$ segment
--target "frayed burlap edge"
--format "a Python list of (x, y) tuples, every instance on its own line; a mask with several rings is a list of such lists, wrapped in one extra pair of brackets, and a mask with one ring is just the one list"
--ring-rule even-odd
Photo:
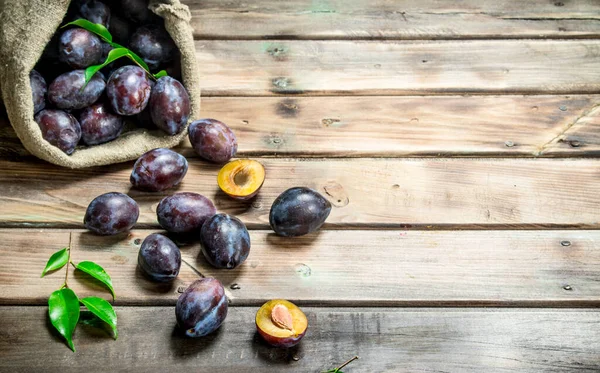
[[(96, 146), (79, 148), (71, 155), (67, 155), (44, 140), (38, 125), (34, 120), (32, 94), (29, 82), (29, 74), (40, 57), (46, 45), (60, 24), (71, 1), (59, 0), (52, 1), (42, 0), (1, 1), (0, 10), (0, 90), (12, 126), (26, 149), (35, 156), (54, 164), (71, 168), (81, 168), (118, 163), (135, 159), (148, 150), (161, 147), (169, 148), (178, 145), (187, 134), (187, 127), (179, 134), (170, 137), (158, 130), (137, 129), (124, 134), (114, 141)], [(175, 42), (181, 53), (182, 80), (190, 96), (191, 110), (190, 121), (198, 116), (200, 109), (200, 86), (192, 30), (189, 22), (191, 17), (188, 7), (177, 0), (151, 1), (150, 9), (164, 19), (165, 27)]]

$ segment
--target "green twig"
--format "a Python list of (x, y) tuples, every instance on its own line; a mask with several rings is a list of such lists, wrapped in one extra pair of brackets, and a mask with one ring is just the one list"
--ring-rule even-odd
[[(69, 238), (69, 244), (67, 249), (68, 255), (67, 263), (70, 262), (71, 251), (72, 243), (72, 233), (71, 231)], [(65, 278), (63, 286), (60, 288), (69, 288), (68, 285), (68, 278), (69, 268), (68, 263), (66, 267), (66, 269)]]

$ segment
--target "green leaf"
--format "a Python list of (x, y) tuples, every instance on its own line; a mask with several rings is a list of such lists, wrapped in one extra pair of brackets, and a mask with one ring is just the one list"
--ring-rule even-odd
[(116, 340), (118, 336), (117, 327), (117, 317), (115, 312), (111, 304), (107, 301), (101, 298), (92, 296), (80, 299), (80, 302), (86, 307), (95, 315), (110, 326), (113, 331), (114, 337)]
[(69, 347), (75, 352), (75, 350), (72, 339), (72, 335), (77, 324), (80, 314), (79, 300), (75, 294), (71, 289), (66, 288), (52, 292), (48, 300), (49, 312), (49, 316), (52, 324), (57, 330), (66, 340)]
[(154, 78), (158, 79), (160, 78), (168, 75), (166, 71), (164, 70), (160, 70), (162, 71), (157, 72), (159, 73), (153, 74)]
[(101, 24), (93, 23), (85, 19), (80, 19), (70, 22), (61, 27), (62, 28), (73, 25), (78, 26), (87, 30), (99, 36), (106, 42), (111, 43), (112, 41), (112, 36), (108, 30)]
[(68, 248), (63, 248), (52, 255), (49, 259), (40, 277), (44, 277), (48, 272), (57, 270), (63, 267), (68, 261)]
[(101, 266), (93, 262), (89, 261), (83, 261), (78, 264), (74, 264), (75, 268), (84, 272), (95, 278), (107, 286), (110, 291), (112, 295), (114, 301), (115, 295), (111, 278)]
[(127, 49), (129, 53), (127, 56), (133, 61), (146, 71), (148, 74), (152, 76), (152, 75), (147, 64), (144, 62), (142, 58), (132, 51), (126, 48), (123, 49)]
[(120, 58), (127, 55), (131, 52), (125, 48), (115, 48), (110, 51), (104, 63), (97, 65), (93, 65), (86, 68), (85, 73), (85, 83), (86, 85), (93, 76), (101, 69), (107, 65)]

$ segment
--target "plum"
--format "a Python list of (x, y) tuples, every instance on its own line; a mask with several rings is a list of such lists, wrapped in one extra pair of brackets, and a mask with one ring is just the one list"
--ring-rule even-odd
[(167, 32), (163, 28), (156, 26), (142, 26), (135, 31), (130, 40), (130, 48), (144, 60), (151, 71), (155, 71), (164, 64), (172, 60), (176, 53), (177, 49), (175, 44)]
[(72, 154), (81, 137), (81, 130), (79, 122), (70, 114), (64, 111), (60, 110), (45, 109), (40, 111), (34, 118), (41, 130), (43, 138), (51, 144), (57, 147), (67, 154)]
[(284, 348), (288, 348), (297, 345), (306, 333), (308, 326), (308, 321), (304, 313), (294, 304), (286, 300), (280, 299), (276, 299), (267, 302), (258, 310), (255, 319), (257, 330), (263, 339), (269, 344), (275, 347)]
[(160, 21), (160, 17), (156, 15), (148, 8), (149, 4), (149, 0), (121, 0), (120, 4), (123, 11), (126, 17), (135, 22), (145, 24), (150, 23), (154, 23)]
[(190, 337), (201, 337), (210, 334), (219, 328), (227, 316), (228, 307), (228, 303), (223, 286), (220, 281), (214, 278), (203, 278), (192, 283), (180, 296), (176, 305), (176, 317), (178, 326)]
[(116, 139), (121, 133), (125, 124), (121, 117), (110, 112), (104, 103), (96, 103), (82, 110), (79, 116), (82, 133), (82, 140), (88, 145), (94, 145), (103, 143)]
[(132, 25), (124, 19), (116, 15), (112, 15), (110, 18), (110, 22), (108, 28), (113, 38), (113, 41), (122, 45), (128, 44), (130, 38), (132, 33)]
[(186, 174), (188, 169), (188, 163), (185, 157), (171, 150), (161, 148), (151, 150), (140, 156), (135, 163), (130, 177), (130, 181), (133, 186), (139, 189), (155, 192), (166, 190), (180, 183)]
[(138, 256), (138, 265), (150, 279), (159, 282), (168, 282), (174, 280), (177, 276), (179, 272), (181, 264), (181, 254), (180, 250), (175, 243), (163, 235), (154, 233), (146, 237), (142, 243)]
[(42, 110), (45, 106), (45, 102), (47, 91), (47, 85), (45, 80), (41, 74), (35, 70), (32, 70), (29, 75), (30, 79), (30, 84), (32, 92), (32, 96), (34, 108), (34, 114), (35, 114)]
[(95, 0), (80, 0), (77, 9), (80, 16), (79, 18), (83, 18), (93, 23), (100, 24), (108, 28), (110, 23), (111, 13), (110, 9), (107, 5), (102, 2)]
[(139, 208), (136, 202), (131, 198), (123, 193), (113, 192), (109, 192), (96, 197), (89, 205), (86, 211), (84, 219), (84, 224), (86, 228), (100, 235), (113, 235), (128, 231), (134, 226), (139, 216)]
[(212, 265), (218, 268), (223, 268), (232, 269), (243, 263), (248, 257), (250, 250), (250, 237), (248, 232), (244, 223), (237, 218), (226, 214), (216, 214), (207, 220), (202, 227), (200, 234), (200, 238), (202, 246), (202, 251), (207, 261)]
[(170, 232), (177, 233), (187, 233), (200, 230), (205, 221), (216, 213), (216, 209), (213, 203), (207, 198), (199, 194), (188, 192), (182, 192), (163, 198), (157, 206), (157, 216), (159, 224), (165, 229)]
[(277, 197), (273, 203), (270, 211), (269, 220), (271, 228), (280, 236), (301, 236), (318, 230), (323, 224), (329, 215), (331, 210), (331, 206), (330, 202), (317, 192), (309, 188), (303, 187), (295, 187), (287, 190)]
[(48, 99), (52, 104), (61, 109), (71, 110), (84, 108), (96, 102), (102, 94), (106, 86), (105, 82), (101, 74), (96, 73), (84, 88), (85, 82), (85, 75), (84, 70), (75, 70), (59, 75), (50, 85), (48, 91)]
[(182, 131), (188, 120), (190, 113), (190, 102), (188, 94), (183, 85), (178, 81), (170, 77), (166, 76), (158, 79), (152, 90), (149, 103), (151, 117), (154, 124), (168, 134), (173, 135)]
[(109, 102), (114, 112), (118, 114), (127, 116), (141, 113), (147, 105), (150, 97), (151, 89), (151, 84), (144, 70), (138, 66), (128, 65), (119, 68), (112, 73), (106, 86), (106, 91)]
[(62, 33), (59, 42), (59, 57), (62, 62), (65, 62), (75, 69), (82, 69), (92, 65), (101, 63), (103, 52), (102, 42), (98, 36), (82, 28), (72, 28)]
[(237, 140), (235, 134), (226, 124), (215, 119), (201, 119), (191, 123), (189, 127), (189, 139), (196, 153), (201, 157), (212, 162), (219, 163), (225, 163), (235, 155), (237, 151)]

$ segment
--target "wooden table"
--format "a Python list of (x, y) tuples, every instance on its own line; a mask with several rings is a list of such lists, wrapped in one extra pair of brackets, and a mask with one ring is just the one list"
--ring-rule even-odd
[[(468, 1), (406, 0), (255, 1), (189, 0), (202, 76), (203, 117), (215, 117), (231, 125), (239, 139), (239, 156), (259, 159), (269, 175), (258, 197), (249, 203), (234, 202), (217, 190), (217, 167), (197, 159), (187, 143), (178, 149), (190, 159), (189, 173), (178, 191), (196, 191), (213, 199), (220, 211), (238, 215), (251, 229), (252, 249), (248, 261), (235, 271), (214, 270), (199, 255), (199, 244), (182, 246), (184, 265), (174, 286), (158, 286), (143, 279), (135, 269), (140, 240), (159, 229), (155, 215), (156, 204), (167, 193), (151, 194), (130, 189), (129, 178), (132, 163), (75, 171), (62, 169), (28, 157), (5, 121), (0, 138), (0, 370), (4, 372), (158, 371), (179, 372), (314, 372), (334, 367), (356, 354), (362, 357), (344, 370), (348, 372), (595, 372), (600, 370), (600, 159), (600, 6), (595, 0)], [(72, 238), (74, 260), (94, 260), (106, 268), (114, 282), (120, 337), (115, 342), (103, 331), (82, 324), (74, 335), (78, 353), (72, 353), (49, 326), (46, 298), (62, 281), (59, 275), (40, 278), (40, 273), (51, 252), (67, 245)], [(231, 304), (228, 318), (219, 331), (203, 339), (184, 339), (175, 328), (174, 305), (181, 290), (200, 276), (215, 276), (225, 284)], [(322, 192), (335, 206), (322, 232), (295, 239), (278, 238), (268, 230), (268, 211), (276, 195), (291, 186), (309, 186)], [(309, 333), (298, 347), (286, 351), (267, 347), (255, 333), (254, 315), (259, 305), (272, 298), (286, 298), (300, 305), (309, 317)], [(82, 230), (82, 216), (93, 197), (108, 191), (128, 192), (140, 205), (141, 213), (136, 229), (126, 236), (100, 238)], [(100, 294), (110, 300), (109, 292), (74, 272), (71, 286), (81, 295)]]

